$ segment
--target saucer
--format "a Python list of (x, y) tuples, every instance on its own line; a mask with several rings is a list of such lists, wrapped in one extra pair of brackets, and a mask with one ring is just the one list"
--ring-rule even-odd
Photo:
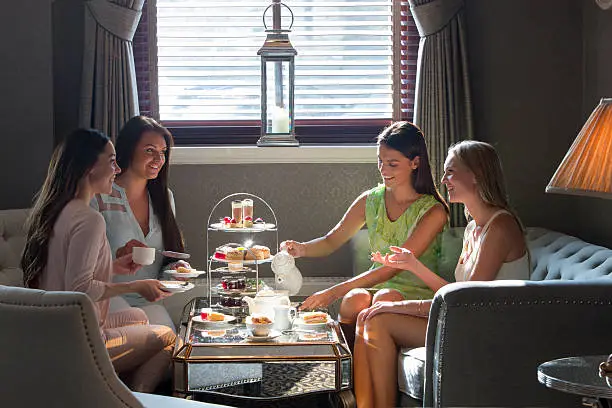
[(172, 293), (176, 293), (185, 292), (194, 288), (195, 285), (191, 283), (179, 281), (159, 281), (163, 286), (162, 290), (168, 292)]
[(272, 340), (280, 336), (281, 334), (282, 333), (278, 331), (273, 329), (270, 331), (267, 336), (254, 336), (249, 331), (246, 339), (248, 340), (246, 341), (255, 342), (264, 342)]
[(175, 278), (195, 278), (200, 276), (201, 275), (206, 273), (206, 271), (199, 271), (194, 269), (189, 272), (179, 272), (175, 270), (172, 270), (168, 269), (170, 270), (166, 270), (163, 272)]

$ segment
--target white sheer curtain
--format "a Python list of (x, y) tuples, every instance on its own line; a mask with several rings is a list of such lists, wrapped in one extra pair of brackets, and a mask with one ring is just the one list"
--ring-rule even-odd
[(85, 2), (85, 25), (83, 69), (80, 110), (80, 126), (100, 129), (114, 139), (124, 123), (132, 117), (139, 114), (132, 42), (140, 17), (144, 0), (90, 0)]
[[(464, 0), (410, 0), (411, 11), (420, 35), (416, 88), (414, 121), (423, 131), (428, 144), (434, 178), (438, 183), (442, 177), (444, 161), (449, 146), (461, 140), (473, 138), (473, 126), (467, 57), (467, 44), (464, 11)], [(462, 209), (454, 205), (451, 208), (451, 225), (461, 225), (465, 223)]]

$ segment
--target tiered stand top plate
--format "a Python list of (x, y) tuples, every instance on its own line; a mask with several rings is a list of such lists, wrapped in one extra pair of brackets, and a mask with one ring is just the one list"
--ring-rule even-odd
[(222, 223), (214, 223), (209, 225), (209, 230), (215, 231), (230, 232), (239, 232), (248, 233), (268, 231), (276, 231), (276, 225), (271, 223), (258, 224), (254, 224), (253, 227), (245, 228), (246, 227), (233, 228), (227, 227)]

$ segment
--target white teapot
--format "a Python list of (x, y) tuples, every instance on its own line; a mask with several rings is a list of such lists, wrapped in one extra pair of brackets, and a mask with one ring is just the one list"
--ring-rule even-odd
[(288, 291), (289, 295), (296, 295), (299, 291), (302, 285), (302, 276), (299, 270), (295, 265), (295, 258), (286, 251), (279, 251), (274, 257), (272, 261), (271, 268), (275, 275), (276, 288), (286, 290)]
[(257, 293), (257, 295), (253, 298), (246, 296), (241, 299), (248, 304), (250, 315), (257, 314), (262, 314), (267, 316), (271, 319), (274, 319), (275, 315), (274, 305), (285, 305), (290, 306), (290, 300), (286, 291), (262, 290)]

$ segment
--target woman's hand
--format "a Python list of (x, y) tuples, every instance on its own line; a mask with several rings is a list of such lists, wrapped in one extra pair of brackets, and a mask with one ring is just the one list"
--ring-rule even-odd
[(373, 304), (368, 308), (363, 310), (359, 315), (360, 323), (362, 323), (375, 316), (382, 313), (395, 313), (398, 306), (397, 302), (387, 301), (380, 301)]
[(116, 252), (116, 258), (119, 258), (132, 253), (132, 248), (137, 247), (147, 247), (147, 245), (135, 239), (131, 239), (133, 240), (128, 241), (124, 246), (117, 249)]
[(380, 252), (372, 253), (371, 260), (393, 268), (398, 268), (408, 270), (413, 270), (418, 266), (418, 261), (414, 254), (409, 250), (403, 247), (391, 246), (390, 249), (392, 253), (383, 256)]
[(134, 263), (132, 257), (132, 252), (127, 253), (127, 254), (117, 258), (113, 262), (113, 273), (117, 275), (132, 275), (136, 273), (136, 272), (142, 265)]
[(339, 297), (335, 292), (334, 288), (330, 288), (317, 292), (310, 296), (300, 305), (299, 310), (310, 310), (314, 309), (325, 308)]
[(305, 244), (296, 241), (290, 240), (286, 240), (281, 243), (280, 248), (281, 251), (285, 250), (291, 255), (295, 258), (302, 257), (306, 255), (306, 248)]
[(172, 294), (163, 290), (163, 286), (158, 280), (150, 279), (144, 280), (139, 280), (131, 282), (131, 287), (135, 293), (138, 293), (148, 301), (153, 302), (162, 299), (171, 295)]

